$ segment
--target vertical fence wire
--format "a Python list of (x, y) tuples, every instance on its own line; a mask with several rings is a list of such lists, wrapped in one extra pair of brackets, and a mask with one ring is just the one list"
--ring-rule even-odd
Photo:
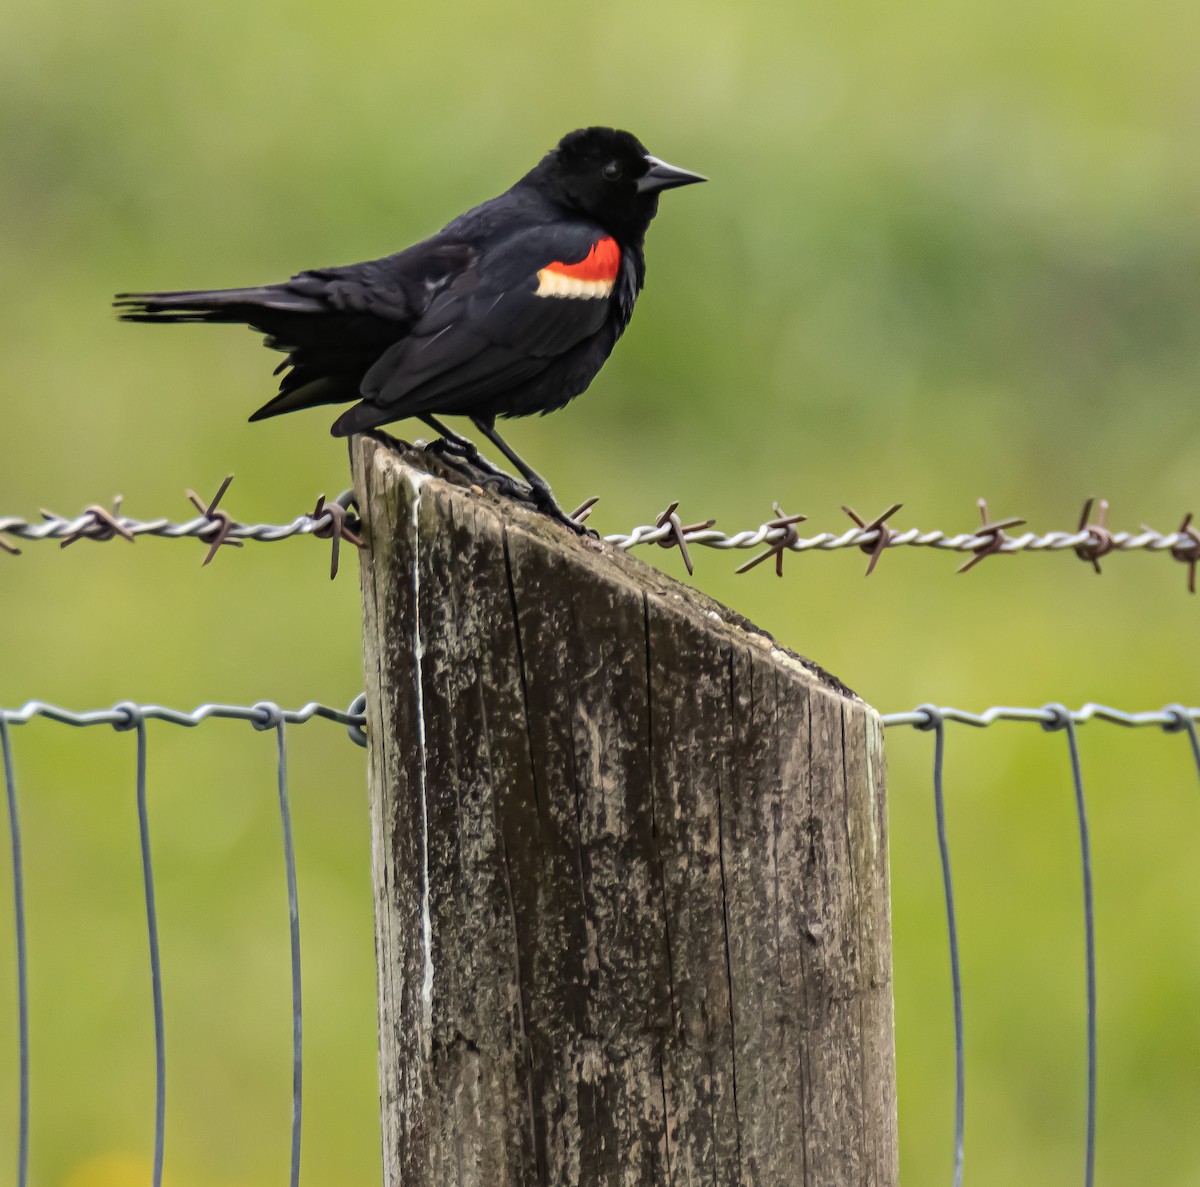
[(25, 914), (23, 865), (15, 775), (8, 724), (0, 714), (0, 754), (2, 754), (9, 826), (16, 954), (18, 1029), (18, 1118), (17, 1187), (27, 1187), (28, 1171), (30, 1076), (27, 945)]
[(965, 1056), (961, 977), (957, 924), (945, 813), (943, 776), (945, 731), (942, 715), (934, 705), (921, 705), (916, 712), (925, 714), (925, 721), (916, 728), (934, 731), (935, 738), (933, 772), (933, 787), (936, 825), (947, 922), (952, 985), (955, 1057), (955, 1105), (953, 1186), (961, 1187), (963, 1175), (965, 1114)]
[(1064, 705), (1050, 705), (1045, 707), (1056, 719), (1046, 723), (1045, 728), (1050, 731), (1063, 730), (1067, 736), (1079, 833), (1083, 887), (1087, 1010), (1087, 1085), (1085, 1163), (1085, 1186), (1092, 1187), (1094, 1181), (1097, 1053), (1097, 1000), (1094, 909), (1091, 850), (1082, 773), (1075, 720)]
[(303, 1093), (303, 1034), (301, 957), (297, 878), (289, 799), (285, 723), (281, 709), (273, 704), (261, 703), (258, 707), (268, 723), (255, 728), (274, 728), (276, 735), (278, 800), (282, 833), (288, 899), (293, 1031), (293, 1099), (291, 1137), (290, 1187), (298, 1187), (300, 1174), (301, 1132)]
[(147, 738), (145, 717), (138, 706), (127, 703), (120, 706), (127, 715), (127, 721), (114, 726), (117, 730), (134, 729), (136, 737), (136, 801), (151, 974), (155, 1047), (155, 1072), (156, 1078), (153, 1174), (152, 1187), (161, 1187), (162, 1182), (165, 1142), (166, 1070), (165, 1051), (165, 1027), (160, 946), (150, 838), (147, 793)]

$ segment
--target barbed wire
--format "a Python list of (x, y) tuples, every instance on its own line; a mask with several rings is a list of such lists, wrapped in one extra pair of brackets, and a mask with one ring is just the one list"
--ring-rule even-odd
[[(865, 573), (870, 576), (887, 550), (898, 548), (928, 549), (968, 555), (958, 572), (967, 572), (991, 556), (1036, 552), (1071, 553), (1101, 571), (1100, 560), (1116, 553), (1143, 552), (1164, 554), (1187, 567), (1189, 592), (1196, 593), (1196, 571), (1200, 561), (1200, 532), (1189, 512), (1174, 531), (1163, 532), (1144, 524), (1136, 531), (1113, 531), (1107, 525), (1108, 501), (1088, 498), (1074, 529), (1012, 533), (1026, 521), (1014, 517), (993, 519), (983, 498), (978, 501), (980, 525), (960, 532), (892, 527), (889, 521), (903, 508), (899, 503), (870, 520), (845, 505), (841, 508), (853, 523), (845, 530), (801, 535), (797, 525), (808, 517), (787, 514), (775, 503), (775, 515), (754, 528), (728, 533), (717, 528), (713, 518), (684, 525), (675, 501), (651, 522), (601, 539), (624, 551), (651, 545), (679, 549), (689, 573), (694, 572), (690, 548), (696, 546), (718, 550), (764, 550), (736, 571), (742, 574), (771, 559), (782, 577), (784, 555), (857, 549), (869, 557)], [(40, 523), (15, 516), (0, 516), (0, 551), (17, 554), (19, 542), (57, 541), (62, 548), (81, 540), (101, 542), (119, 538), (132, 542), (142, 535), (168, 539), (196, 538), (210, 545), (203, 563), (208, 564), (223, 545), (238, 547), (250, 541), (268, 544), (304, 535), (332, 541), (331, 577), (337, 575), (340, 542), (362, 547), (352, 492), (345, 491), (330, 503), (322, 494), (312, 511), (284, 523), (240, 522), (219, 506), (232, 478), (227, 478), (209, 504), (190, 491), (185, 492), (200, 514), (182, 522), (163, 518), (141, 520), (122, 514), (120, 495), (109, 508), (94, 503), (72, 518), (42, 509)], [(572, 513), (577, 522), (584, 523), (599, 500), (593, 496)]]
[(337, 575), (341, 541), (362, 547), (357, 521), (348, 511), (353, 502), (352, 492), (345, 491), (330, 503), (322, 493), (311, 513), (299, 515), (287, 523), (242, 523), (218, 506), (232, 483), (232, 474), (225, 479), (212, 500), (206, 503), (190, 489), (184, 493), (200, 514), (185, 521), (173, 521), (164, 517), (144, 521), (121, 514), (122, 495), (115, 496), (111, 510), (94, 503), (72, 518), (42, 508), (40, 523), (15, 516), (0, 516), (0, 550), (14, 556), (21, 552), (10, 540), (29, 542), (56, 541), (64, 548), (81, 540), (100, 542), (120, 538), (132, 543), (139, 535), (169, 539), (197, 538), (210, 545), (203, 564), (208, 565), (222, 545), (241, 547), (246, 541), (275, 542), (303, 535), (332, 541), (331, 578)]
[[(1176, 531), (1164, 533), (1144, 524), (1138, 532), (1112, 531), (1107, 526), (1108, 501), (1087, 499), (1075, 529), (1013, 534), (1008, 530), (1025, 524), (1020, 518), (992, 519), (985, 499), (977, 500), (981, 523), (973, 530), (955, 533), (894, 528), (887, 522), (903, 508), (899, 503), (869, 521), (844, 504), (842, 510), (854, 523), (844, 531), (802, 536), (796, 525), (807, 518), (802, 515), (789, 515), (774, 503), (775, 517), (750, 530), (726, 534), (709, 523), (680, 527), (674, 505), (653, 523), (636, 527), (626, 534), (604, 536), (605, 541), (624, 549), (654, 543), (666, 548), (698, 545), (721, 550), (766, 548), (764, 552), (736, 570), (740, 574), (773, 557), (777, 575), (783, 576), (783, 553), (823, 552), (857, 548), (869, 557), (865, 575), (872, 574), (885, 550), (898, 547), (913, 547), (973, 554), (957, 571), (965, 573), (990, 556), (1034, 552), (1071, 552), (1101, 573), (1100, 560), (1113, 553), (1137, 551), (1164, 553), (1188, 567), (1188, 589), (1195, 594), (1196, 567), (1200, 562), (1200, 534), (1188, 513)], [(685, 563), (691, 573), (690, 560), (685, 553)]]

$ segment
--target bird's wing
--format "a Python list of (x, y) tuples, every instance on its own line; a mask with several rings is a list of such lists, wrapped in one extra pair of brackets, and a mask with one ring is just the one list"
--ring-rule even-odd
[(476, 261), (445, 283), (403, 340), (392, 344), (366, 373), (361, 386), (362, 403), (340, 418), (333, 430), (339, 435), (424, 412), (468, 412), (474, 403), (533, 379), (557, 358), (601, 329), (611, 314), (611, 296), (621, 268), (621, 249), (599, 227), (584, 222), (523, 228), (480, 250)]
[(478, 254), (470, 244), (461, 239), (437, 235), (390, 256), (358, 264), (304, 271), (279, 287), (290, 294), (318, 302), (324, 311), (349, 317), (359, 315), (391, 324), (414, 322), (426, 312), (433, 297), (455, 277), (473, 266)]
[(463, 239), (437, 235), (389, 257), (346, 266), (308, 270), (278, 284), (250, 288), (119, 294), (115, 302), (123, 320), (146, 322), (209, 322), (244, 323), (266, 335), (267, 346), (286, 353), (279, 395), (251, 416), (256, 420), (312, 405), (357, 400), (359, 379), (374, 359), (418, 321), (451, 278), (470, 269), (479, 253)]

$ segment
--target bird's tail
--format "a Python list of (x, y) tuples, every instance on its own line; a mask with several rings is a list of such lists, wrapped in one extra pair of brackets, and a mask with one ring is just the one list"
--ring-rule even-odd
[(322, 310), (321, 302), (295, 292), (282, 285), (272, 285), (251, 288), (168, 292), (121, 293), (116, 295), (113, 303), (122, 321), (148, 323), (237, 323), (260, 324), (263, 313), (313, 313)]
[(358, 399), (358, 354), (353, 338), (348, 341), (341, 320), (310, 316), (329, 312), (318, 297), (298, 293), (285, 284), (253, 288), (195, 291), (118, 294), (113, 303), (123, 321), (147, 323), (243, 323), (265, 334), (268, 347), (288, 354), (275, 373), (283, 373), (279, 394), (251, 416), (252, 422), (299, 409)]

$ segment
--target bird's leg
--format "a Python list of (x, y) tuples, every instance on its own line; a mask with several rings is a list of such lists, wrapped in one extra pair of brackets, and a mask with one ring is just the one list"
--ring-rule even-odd
[(424, 423), (439, 434), (440, 439), (431, 443), (427, 448), (440, 455), (454, 455), (492, 476), (507, 476), (480, 454), (474, 443), (452, 430), (432, 414), (424, 414), (420, 418)]
[(535, 507), (580, 535), (591, 534), (583, 525), (571, 519), (558, 505), (547, 482), (515, 453), (495, 429), (493, 417), (472, 417), (472, 422), (503, 454), (513, 465), (529, 485)]
[(451, 430), (433, 414), (424, 414), (419, 418), (441, 436), (426, 448), (442, 457), (449, 464), (473, 480), (482, 474), (479, 484), (509, 497), (520, 499), (528, 498), (531, 494), (522, 483), (492, 463), (480, 453), (474, 443)]

